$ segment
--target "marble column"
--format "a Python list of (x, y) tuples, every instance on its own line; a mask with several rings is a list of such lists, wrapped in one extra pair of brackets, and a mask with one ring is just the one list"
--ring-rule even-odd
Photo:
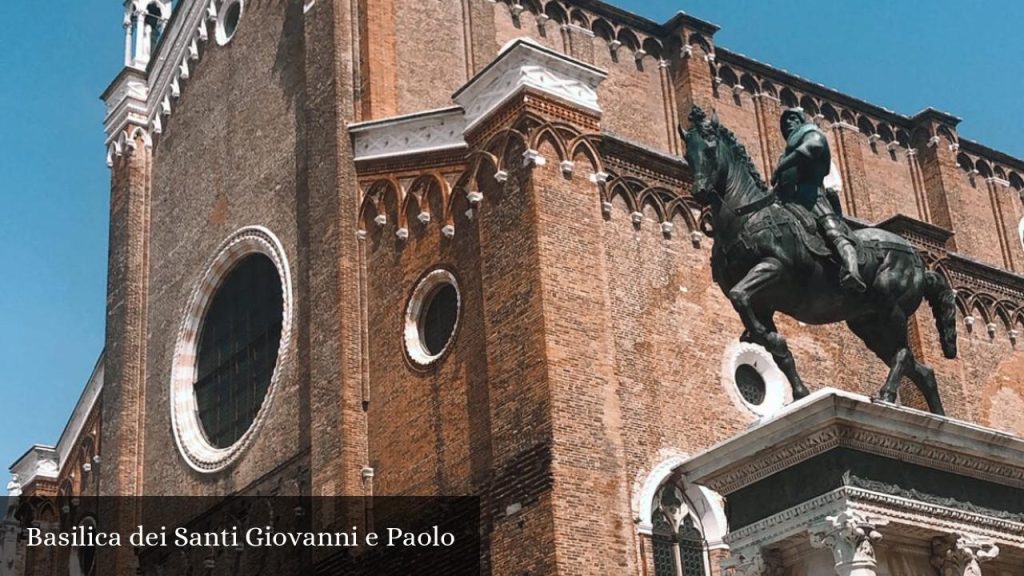
[(992, 542), (985, 539), (963, 534), (954, 534), (934, 538), (932, 542), (932, 554), (931, 562), (939, 571), (942, 576), (982, 576), (980, 564), (991, 560), (997, 557), (1000, 549)]
[(835, 562), (835, 568), (837, 576), (875, 576), (877, 565), (873, 543), (882, 537), (876, 528), (888, 523), (879, 519), (868, 518), (853, 510), (845, 510), (835, 516), (830, 516), (809, 529), (811, 546), (818, 548), (828, 548), (832, 551)]

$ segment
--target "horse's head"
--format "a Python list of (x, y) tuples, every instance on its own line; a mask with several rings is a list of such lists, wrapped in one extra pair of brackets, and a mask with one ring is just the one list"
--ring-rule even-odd
[(689, 115), (691, 126), (690, 130), (685, 130), (679, 125), (678, 130), (686, 145), (685, 158), (693, 174), (693, 197), (702, 204), (708, 204), (711, 198), (710, 194), (721, 181), (721, 170), (722, 164), (719, 160), (719, 137), (716, 120), (708, 119), (704, 111), (694, 104)]

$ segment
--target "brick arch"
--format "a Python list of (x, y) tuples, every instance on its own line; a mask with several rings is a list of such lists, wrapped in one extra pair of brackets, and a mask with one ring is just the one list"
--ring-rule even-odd
[(601, 18), (596, 18), (591, 25), (591, 29), (595, 36), (607, 41), (605, 42), (610, 42), (615, 39), (616, 35), (615, 29), (605, 20)]

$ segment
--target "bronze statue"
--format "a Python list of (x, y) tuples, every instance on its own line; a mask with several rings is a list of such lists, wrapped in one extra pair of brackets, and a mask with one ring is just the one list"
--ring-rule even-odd
[(839, 280), (842, 286), (862, 293), (867, 288), (859, 274), (857, 262), (858, 256), (856, 248), (850, 239), (850, 231), (845, 222), (834, 210), (825, 193), (823, 182), (831, 167), (831, 155), (827, 138), (815, 124), (806, 118), (802, 110), (798, 108), (790, 108), (782, 113), (780, 122), (781, 130), (787, 142), (786, 148), (777, 165), (771, 182), (780, 201), (793, 203), (811, 211), (821, 232), (839, 259), (843, 269)]
[[(691, 130), (679, 130), (686, 143), (686, 159), (693, 174), (693, 195), (710, 213), (714, 237), (711, 262), (712, 275), (739, 314), (745, 329), (741, 339), (764, 346), (790, 381), (795, 399), (809, 394), (797, 372), (793, 356), (773, 321), (777, 311), (809, 324), (824, 324), (842, 321), (891, 369), (878, 395), (884, 401), (895, 402), (900, 379), (905, 375), (921, 390), (932, 413), (944, 414), (933, 370), (915, 359), (907, 340), (907, 321), (925, 299), (931, 307), (945, 357), (956, 357), (956, 312), (953, 292), (943, 275), (928, 269), (911, 244), (898, 235), (874, 227), (858, 230), (850, 235), (860, 245), (864, 263), (858, 267), (857, 258), (843, 258), (851, 277), (863, 279), (864, 291), (849, 290), (840, 284), (841, 266), (820, 234), (818, 223), (783, 205), (767, 186), (733, 133), (695, 106), (690, 114)], [(822, 149), (806, 154), (800, 149), (815, 129), (800, 129), (792, 119), (787, 133), (794, 146), (786, 153), (815, 159), (805, 165), (798, 159), (787, 160), (778, 175), (785, 202), (821, 205)], [(808, 170), (788, 186), (787, 169)], [(837, 239), (834, 222), (824, 222), (820, 227)], [(843, 241), (831, 239), (838, 253), (848, 252)], [(819, 210), (819, 221), (839, 217)]]

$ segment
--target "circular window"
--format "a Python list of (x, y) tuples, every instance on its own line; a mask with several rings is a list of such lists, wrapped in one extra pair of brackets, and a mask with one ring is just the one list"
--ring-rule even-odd
[(187, 462), (197, 471), (214, 472), (228, 466), (248, 446), (272, 398), (279, 371), (288, 347), (292, 312), (290, 278), (283, 249), (275, 237), (266, 229), (254, 227), (240, 230), (222, 245), (193, 292), (179, 336), (172, 368), (170, 401), (175, 439)]
[(723, 359), (722, 374), (723, 385), (737, 407), (761, 417), (769, 417), (791, 400), (791, 389), (785, 376), (776, 365), (773, 358), (763, 347), (749, 343), (735, 342), (727, 348)]
[(220, 45), (224, 45), (232, 39), (237, 29), (243, 10), (242, 0), (228, 0), (221, 5), (217, 28), (217, 40)]
[(264, 254), (254, 253), (245, 256), (230, 270), (215, 294), (203, 321), (196, 360), (197, 366), (195, 389), (199, 419), (208, 442), (217, 449), (233, 445), (251, 425), (264, 399), (276, 361), (280, 338), (283, 308), (281, 283), (273, 262)]
[(405, 343), (408, 356), (416, 365), (425, 366), (440, 358), (448, 349), (455, 333), (460, 313), (461, 299), (456, 279), (448, 270), (439, 269), (431, 272), (424, 277), (415, 288), (407, 306), (405, 328)]
[(752, 405), (758, 406), (764, 403), (766, 392), (766, 384), (760, 373), (753, 366), (746, 364), (742, 364), (737, 367), (735, 375), (736, 385), (741, 395), (745, 401)]

